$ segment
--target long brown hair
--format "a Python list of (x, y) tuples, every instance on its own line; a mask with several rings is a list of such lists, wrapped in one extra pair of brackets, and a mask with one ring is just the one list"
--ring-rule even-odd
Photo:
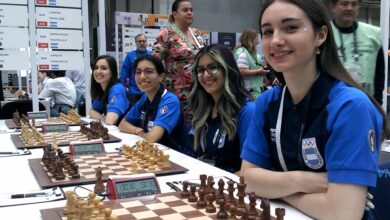
[(258, 32), (256, 30), (252, 29), (246, 29), (241, 35), (239, 40), (240, 42), (240, 46), (244, 47), (252, 56), (256, 57), (256, 46), (258, 46), (254, 43), (257, 36), (258, 36)]
[(264, 4), (260, 13), (259, 20), (259, 28), (261, 32), (261, 23), (264, 11), (272, 4), (275, 2), (286, 2), (295, 5), (305, 12), (311, 22), (312, 25), (315, 32), (319, 32), (322, 26), (326, 26), (328, 30), (328, 35), (325, 41), (319, 48), (321, 52), (317, 57), (317, 68), (323, 73), (328, 74), (334, 78), (339, 80), (345, 83), (350, 86), (357, 88), (365, 93), (380, 112), (383, 118), (382, 137), (381, 135), (382, 140), (388, 137), (389, 133), (387, 127), (387, 119), (386, 114), (379, 103), (370, 95), (357, 83), (353, 80), (344, 67), (339, 58), (337, 51), (337, 47), (334, 38), (332, 27), (330, 23), (330, 19), (327, 13), (327, 8), (321, 0), (269, 0)]

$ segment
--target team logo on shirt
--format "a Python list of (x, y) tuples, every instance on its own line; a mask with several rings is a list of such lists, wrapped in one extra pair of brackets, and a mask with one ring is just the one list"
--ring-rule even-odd
[(162, 107), (160, 110), (160, 114), (166, 114), (168, 111), (168, 107), (166, 106)]
[(324, 161), (318, 149), (315, 138), (305, 138), (307, 139), (302, 139), (302, 154), (305, 164), (309, 167), (313, 169), (319, 169), (323, 166), (324, 162)]
[(375, 132), (374, 129), (370, 129), (368, 133), (368, 142), (371, 152), (375, 152), (376, 138)]
[(111, 103), (117, 102), (115, 101), (117, 100), (115, 96), (114, 95), (111, 99)]

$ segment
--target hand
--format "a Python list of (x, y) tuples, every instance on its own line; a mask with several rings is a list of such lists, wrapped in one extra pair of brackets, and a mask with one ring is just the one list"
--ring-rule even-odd
[(139, 136), (143, 135), (141, 134), (145, 132), (144, 131), (142, 128), (136, 128), (134, 134), (138, 135)]
[(260, 68), (259, 70), (258, 68), (257, 75), (265, 75), (269, 73), (269, 70), (266, 70), (262, 68)]

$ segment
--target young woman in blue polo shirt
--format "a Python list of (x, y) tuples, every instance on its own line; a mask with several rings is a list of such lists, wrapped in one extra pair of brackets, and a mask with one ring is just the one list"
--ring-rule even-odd
[(377, 102), (360, 87), (347, 73), (337, 55), (337, 50), (325, 5), (321, 0), (270, 0), (264, 4), (260, 16), (260, 29), (262, 37), (262, 46), (265, 58), (276, 71), (283, 72), (284, 85), (275, 87), (262, 94), (257, 100), (255, 113), (241, 156), (243, 160), (241, 172), (247, 183), (247, 190), (253, 191), (261, 197), (282, 199), (306, 214), (316, 219), (361, 219), (364, 211), (368, 187), (376, 187), (378, 160), (381, 138), (386, 135), (386, 116)]
[(250, 101), (250, 94), (245, 88), (243, 80), (235, 60), (231, 51), (224, 47), (216, 45), (210, 45), (201, 49), (197, 55), (194, 63), (192, 75), (192, 90), (189, 96), (189, 102), (193, 113), (192, 128), (192, 132), (194, 136), (194, 144), (195, 156), (203, 161), (230, 172), (234, 173), (240, 170), (241, 165), (240, 152), (246, 137), (250, 120), (252, 120), (255, 105)]
[(108, 55), (100, 55), (95, 61), (93, 65), (93, 69), (91, 79), (91, 97), (93, 101), (92, 107), (89, 111), (89, 116), (95, 119), (99, 119), (103, 121), (109, 125), (118, 124), (125, 114), (128, 109), (130, 103), (129, 102), (126, 95), (127, 94), (126, 89), (121, 83), (118, 78), (118, 74), (116, 60), (112, 57)]
[(134, 73), (137, 86), (144, 93), (140, 99), (131, 109), (122, 121), (119, 126), (120, 131), (137, 135), (142, 137), (149, 141), (159, 143), (176, 150), (190, 155), (192, 148), (188, 133), (188, 127), (185, 122), (183, 112), (178, 98), (174, 93), (170, 92), (164, 87), (162, 83), (165, 76), (165, 71), (161, 60), (151, 55), (146, 55), (135, 60), (135, 69)]

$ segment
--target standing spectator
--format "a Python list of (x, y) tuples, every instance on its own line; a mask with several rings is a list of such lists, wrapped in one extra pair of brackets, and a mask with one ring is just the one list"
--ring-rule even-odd
[(244, 80), (245, 86), (246, 89), (251, 92), (253, 99), (256, 100), (258, 96), (262, 93), (264, 76), (268, 74), (268, 70), (263, 69), (262, 60), (256, 49), (259, 42), (258, 32), (252, 29), (248, 29), (243, 32), (240, 37), (240, 45), (235, 48), (234, 53), (234, 57), (236, 61)]
[(76, 90), (76, 102), (74, 108), (78, 110), (80, 109), (80, 105), (81, 105), (84, 99), (86, 90), (85, 89), (85, 76), (83, 71), (77, 70), (69, 70), (64, 74), (74, 83)]
[(45, 82), (43, 89), (39, 95), (39, 98), (51, 98), (52, 106), (50, 110), (50, 117), (59, 117), (61, 113), (67, 114), (69, 110), (73, 109), (76, 101), (76, 91), (75, 87), (73, 83), (69, 78), (65, 77), (65, 71), (59, 70), (57, 71), (52, 71), (51, 73), (54, 78), (49, 81)]
[(198, 51), (204, 46), (204, 42), (202, 38), (202, 34), (199, 30), (190, 27), (193, 22), (193, 9), (190, 0), (175, 0), (172, 6), (172, 14), (169, 16), (169, 20), (173, 25), (161, 31), (158, 35), (154, 44), (153, 50), (153, 54), (165, 62), (165, 67), (167, 72), (166, 79), (166, 87), (178, 96), (183, 107), (185, 116), (187, 121), (191, 121), (191, 112), (187, 104), (187, 98), (190, 91), (192, 65)]
[(128, 92), (131, 106), (132, 106), (139, 100), (143, 93), (139, 90), (136, 84), (134, 74), (134, 61), (139, 57), (152, 54), (151, 53), (151, 51), (147, 50), (147, 41), (146, 36), (142, 34), (135, 35), (136, 50), (129, 52), (123, 62), (120, 74), (120, 79), (123, 84), (127, 87), (128, 87)]
[(344, 66), (354, 79), (371, 95), (381, 104), (383, 100), (384, 78), (384, 55), (380, 32), (380, 28), (366, 23), (356, 21), (358, 14), (361, 0), (332, 0), (332, 11), (334, 15), (334, 18), (331, 23), (334, 31), (334, 35), (338, 49), (339, 56), (344, 65)]

